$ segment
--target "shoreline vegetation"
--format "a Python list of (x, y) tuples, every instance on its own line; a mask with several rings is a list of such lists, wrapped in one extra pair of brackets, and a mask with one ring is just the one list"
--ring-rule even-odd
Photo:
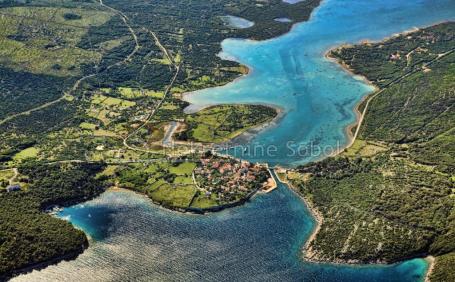
[(302, 253), (303, 257), (306, 261), (313, 262), (321, 262), (319, 261), (311, 259), (315, 256), (310, 245), (315, 239), (321, 228), (324, 219), (322, 215), (314, 205), (294, 186), (292, 182), (287, 179), (288, 169), (283, 168), (279, 167), (276, 167), (275, 170), (278, 180), (279, 181), (289, 187), (289, 189), (295, 193), (304, 203), (310, 212), (316, 224), (307, 240), (302, 248)]
[[(70, 223), (51, 216), (46, 212), (57, 206), (69, 206), (92, 199), (104, 192), (104, 185), (95, 178), (95, 174), (102, 170), (103, 166), (99, 164), (54, 164), (50, 165), (38, 162), (29, 161), (19, 166), (19, 173), (22, 183), (27, 183), (27, 190), (7, 193), (0, 196), (0, 222), (2, 222), (2, 244), (0, 250), (0, 281), (6, 280), (16, 275), (45, 267), (63, 260), (73, 260), (89, 246), (89, 242), (84, 232), (75, 228)], [(40, 260), (44, 255), (49, 260)]]
[[(337, 186), (336, 182), (331, 184), (327, 183), (328, 177), (334, 177), (340, 181), (344, 181), (343, 176), (331, 176), (332, 170), (331, 166), (337, 168), (346, 157), (351, 163), (355, 156), (358, 163), (363, 159), (373, 163), (373, 167), (375, 160), (383, 157), (384, 148), (391, 147), (392, 155), (396, 154), (396, 145), (392, 145), (390, 139), (385, 142), (381, 140), (384, 133), (374, 135), (374, 130), (371, 126), (372, 120), (368, 117), (373, 115), (377, 118), (379, 113), (388, 113), (385, 110), (378, 108), (378, 100), (387, 104), (385, 95), (394, 95), (395, 85), (411, 85), (415, 83), (419, 84), (418, 80), (422, 79), (420, 73), (428, 76), (435, 72), (442, 73), (434, 78), (443, 80), (453, 74), (451, 67), (452, 54), (455, 47), (449, 43), (452, 36), (454, 23), (448, 22), (410, 31), (390, 37), (375, 43), (365, 42), (360, 45), (345, 45), (329, 50), (325, 55), (327, 59), (335, 61), (346, 71), (352, 75), (359, 76), (375, 87), (375, 91), (367, 95), (355, 108), (356, 113), (360, 114), (360, 119), (346, 129), (352, 138), (349, 145), (342, 151), (332, 156), (328, 159), (301, 167), (295, 170), (288, 170), (282, 169), (279, 174), (281, 181), (288, 182), (290, 188), (300, 194), (315, 217), (317, 223), (313, 232), (303, 250), (305, 259), (310, 261), (336, 263), (395, 263), (411, 258), (424, 257), (428, 263), (428, 270), (425, 277), (425, 281), (449, 281), (454, 274), (450, 271), (449, 263), (437, 264), (438, 258), (433, 255), (439, 251), (417, 250), (413, 253), (408, 249), (409, 254), (403, 253), (394, 258), (377, 257), (364, 260), (352, 259), (356, 256), (347, 256), (346, 254), (353, 245), (360, 228), (355, 222), (348, 236), (343, 239), (344, 243), (340, 245), (332, 241), (330, 246), (321, 241), (321, 229), (331, 228), (334, 233), (340, 224), (350, 225), (343, 218), (340, 222), (329, 220), (329, 224), (323, 221), (328, 216), (326, 209), (331, 207), (321, 203), (323, 194), (312, 188), (310, 193), (308, 185), (318, 184), (319, 189), (323, 188), (318, 183), (324, 179), (324, 185)], [(453, 171), (453, 165), (445, 162), (445, 166), (440, 168), (434, 172), (450, 178)], [(420, 157), (418, 161), (411, 154), (410, 164), (416, 168), (424, 168), (431, 164)], [(378, 51), (386, 54), (378, 57), (368, 63), (368, 54), (379, 48), (384, 50)], [(329, 258), (324, 255), (325, 249), (337, 252), (342, 258), (333, 257)], [(315, 177), (316, 171), (311, 167), (319, 167), (317, 171), (321, 170), (328, 171), (329, 175)], [(442, 83), (441, 92), (450, 93), (450, 84)], [(452, 261), (450, 249), (441, 254), (450, 253), (440, 257), (447, 261)], [(417, 142), (415, 137), (409, 141), (401, 140), (400, 143), (409, 144), (405, 146), (413, 146), (413, 142)], [(426, 177), (430, 176), (427, 171), (416, 170), (414, 173), (426, 174)], [(436, 165), (442, 161), (432, 157), (432, 165)], [(374, 241), (374, 236), (367, 233), (364, 237)], [(451, 223), (449, 218), (446, 226), (450, 233)], [(385, 243), (380, 241), (375, 242), (383, 249)], [(368, 218), (364, 215), (348, 215), (354, 217)], [(397, 246), (401, 244), (400, 240), (390, 243)], [(450, 200), (449, 198), (447, 213), (450, 215)], [(388, 74), (391, 68), (395, 68), (393, 75)], [(351, 169), (348, 162), (343, 170)], [(367, 171), (360, 171), (356, 174), (370, 173)], [(333, 206), (339, 214), (344, 212)], [(386, 172), (385, 177), (396, 172)], [(452, 176), (452, 184), (448, 183), (449, 191), (453, 184)], [(414, 106), (419, 110), (421, 103)], [(327, 193), (335, 196), (336, 191)], [(434, 56), (430, 50), (437, 50)], [(405, 64), (400, 63), (405, 56)], [(393, 164), (392, 169), (399, 170)], [(404, 114), (402, 119), (408, 119)], [(323, 213), (318, 209), (323, 207)], [(361, 250), (356, 250), (358, 256)], [(405, 90), (400, 91), (408, 95)], [(444, 130), (451, 131), (450, 127)], [(370, 109), (366, 110), (369, 103)], [(351, 191), (355, 196), (356, 191)], [(314, 247), (318, 250), (315, 254)], [(357, 59), (353, 59), (357, 53)], [(439, 133), (433, 136), (439, 137)], [(400, 71), (399, 67), (405, 68)], [(352, 132), (355, 127), (356, 133)], [(402, 43), (408, 41), (413, 43)], [(448, 67), (443, 65), (448, 63)], [(438, 69), (441, 65), (443, 69)]]
[(352, 146), (355, 141), (355, 133), (352, 131), (357, 129), (361, 125), (361, 121), (363, 118), (363, 114), (361, 110), (362, 105), (373, 96), (374, 96), (376, 92), (380, 91), (380, 88), (372, 82), (368, 80), (365, 76), (360, 74), (356, 74), (351, 68), (342, 61), (331, 55), (331, 52), (334, 50), (347, 47), (353, 45), (344, 45), (346, 44), (330, 49), (325, 53), (324, 57), (328, 60), (336, 64), (342, 68), (345, 72), (349, 74), (353, 77), (360, 77), (364, 83), (374, 88), (367, 94), (354, 106), (353, 111), (356, 116), (356, 120), (345, 128), (346, 136), (348, 140), (347, 146), (339, 151), (335, 152), (332, 156), (336, 156), (337, 155), (346, 149)]
[[(391, 263), (382, 261), (362, 262), (351, 260), (353, 261), (335, 260), (329, 260), (319, 259), (313, 250), (311, 245), (313, 244), (322, 227), (324, 218), (320, 211), (316, 208), (312, 202), (303, 195), (299, 189), (294, 186), (291, 182), (286, 179), (287, 175), (287, 169), (276, 167), (277, 177), (280, 182), (286, 185), (303, 201), (313, 217), (315, 221), (315, 227), (302, 248), (302, 256), (305, 261), (316, 263), (325, 263), (337, 265), (363, 265), (367, 264), (374, 265), (389, 265), (406, 261), (411, 258), (403, 258), (402, 260)], [(430, 255), (422, 257), (427, 263), (428, 267), (426, 272), (424, 282), (432, 282), (431, 277), (436, 266), (436, 260), (433, 256)]]
[[(366, 112), (360, 111), (370, 99), (371, 101), (378, 92), (382, 90), (380, 87), (371, 81), (363, 73), (358, 73), (342, 60), (332, 55), (333, 51), (345, 48), (350, 48), (354, 46), (353, 44), (340, 44), (342, 45), (337, 45), (330, 48), (323, 54), (325, 58), (341, 67), (344, 71), (354, 77), (358, 77), (366, 84), (374, 88), (369, 94), (367, 94), (354, 106), (353, 111), (356, 115), (356, 120), (345, 128), (346, 136), (349, 141), (345, 147), (327, 157), (334, 157), (336, 156), (353, 145), (355, 141), (355, 133), (361, 125), (361, 121)], [(432, 24), (419, 28), (416, 27), (402, 32), (396, 33), (379, 40), (374, 40), (364, 39), (359, 41), (359, 44), (375, 44), (388, 41), (400, 36), (404, 36), (410, 34), (438, 25), (446, 23), (445, 21), (439, 21)], [(354, 128), (356, 131), (353, 132)]]
[[(321, 229), (324, 221), (324, 218), (322, 214), (317, 208), (314, 203), (303, 194), (299, 188), (295, 186), (287, 177), (290, 171), (292, 174), (292, 169), (288, 169), (276, 166), (274, 169), (276, 172), (279, 182), (284, 184), (302, 200), (310, 212), (316, 224), (307, 240), (302, 248), (302, 258), (306, 261), (314, 263), (322, 263), (338, 265), (388, 265), (405, 262), (405, 261), (415, 257), (404, 258), (400, 260), (392, 262), (381, 261), (381, 260), (367, 262), (354, 260), (331, 260), (318, 258), (318, 254), (313, 249), (312, 245)], [(424, 259), (428, 264), (428, 270), (425, 277), (425, 281), (430, 281), (429, 277), (434, 270), (436, 264), (434, 256), (428, 255), (429, 256), (417, 257)]]

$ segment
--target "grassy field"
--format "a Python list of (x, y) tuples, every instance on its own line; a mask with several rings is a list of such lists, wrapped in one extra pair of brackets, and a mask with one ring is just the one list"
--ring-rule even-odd
[(143, 90), (134, 88), (126, 87), (120, 87), (117, 89), (122, 97), (126, 99), (134, 99), (146, 97), (151, 97), (159, 99), (162, 99), (164, 96), (164, 92), (160, 91), (157, 92), (152, 90)]
[(191, 206), (193, 208), (205, 209), (208, 208), (215, 207), (219, 205), (219, 201), (217, 200), (215, 195), (213, 193), (209, 198), (201, 194), (197, 194)]
[(190, 140), (199, 142), (218, 143), (227, 141), (239, 135), (249, 129), (272, 120), (277, 114), (275, 110), (266, 106), (254, 105), (220, 105), (207, 108), (186, 117), (185, 121), (188, 125), (188, 128), (185, 132), (181, 133), (179, 138), (183, 140)]
[(197, 163), (192, 162), (186, 162), (174, 164), (164, 161), (151, 164), (146, 166), (142, 165), (119, 166), (115, 171), (119, 175), (116, 181), (118, 181), (120, 186), (126, 188), (133, 189), (146, 194), (154, 201), (159, 203), (167, 207), (176, 208), (188, 208), (197, 190), (193, 183), (191, 175)]
[(166, 183), (148, 193), (149, 197), (165, 206), (181, 208), (187, 208), (190, 204), (193, 197), (196, 192), (196, 187), (193, 185), (181, 185), (174, 187)]
[(0, 192), (6, 188), (10, 183), (10, 179), (14, 176), (14, 171), (11, 169), (7, 170), (0, 170)]
[(16, 161), (21, 161), (30, 158), (34, 158), (38, 156), (39, 151), (40, 150), (34, 147), (30, 147), (30, 148), (25, 149), (16, 154), (13, 159)]
[(136, 104), (135, 102), (122, 99), (104, 96), (104, 95), (97, 94), (93, 96), (92, 101), (93, 104), (103, 105), (108, 107), (117, 106), (121, 109), (131, 107), (135, 105)]
[(90, 130), (96, 130), (94, 129), (98, 126), (95, 124), (90, 123), (84, 122), (80, 124), (80, 128)]
[[(118, 98), (107, 96), (97, 93), (91, 97), (90, 103), (90, 107), (86, 110), (87, 116), (99, 120), (104, 127), (105, 130), (116, 131), (122, 128), (115, 128), (118, 123), (114, 123), (111, 127), (113, 128), (108, 128), (113, 122), (119, 118), (121, 118), (122, 114), (130, 108), (136, 106), (136, 102)], [(90, 122), (85, 122), (81, 125), (89, 127)]]
[(172, 173), (180, 176), (185, 175), (191, 175), (196, 166), (196, 164), (192, 162), (186, 162), (179, 164), (180, 165), (170, 167), (169, 170)]
[[(79, 75), (81, 64), (90, 64), (99, 62), (101, 58), (101, 52), (85, 50), (77, 46), (80, 40), (90, 27), (102, 25), (108, 21), (112, 15), (112, 13), (85, 9), (52, 8), (48, 7), (14, 7), (0, 9), (0, 25), (2, 29), (0, 33), (0, 64), (18, 71), (26, 71), (37, 74), (45, 74), (61, 76)], [(69, 14), (80, 16), (76, 19), (67, 19)]]
[(365, 141), (358, 139), (356, 139), (353, 145), (343, 152), (343, 155), (349, 157), (370, 157), (375, 155), (380, 152), (385, 151), (389, 148), (385, 145), (379, 143), (375, 143), (370, 141)]

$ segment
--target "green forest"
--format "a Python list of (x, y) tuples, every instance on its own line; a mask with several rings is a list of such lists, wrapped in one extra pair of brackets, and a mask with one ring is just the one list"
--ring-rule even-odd
[(102, 183), (95, 179), (95, 175), (102, 170), (103, 166), (98, 164), (72, 164), (50, 165), (39, 162), (26, 162), (18, 169), (22, 177), (22, 181), (27, 183), (29, 189), (21, 191), (1, 194), (0, 199), (0, 281), (14, 274), (18, 270), (48, 261), (74, 258), (88, 246), (87, 238), (83, 232), (74, 228), (70, 223), (43, 212), (54, 206), (66, 206), (91, 199), (104, 191)]

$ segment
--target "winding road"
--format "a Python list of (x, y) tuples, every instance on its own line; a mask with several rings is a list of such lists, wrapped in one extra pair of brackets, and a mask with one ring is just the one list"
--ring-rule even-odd
[(140, 47), (137, 36), (134, 30), (128, 22), (128, 17), (121, 12), (113, 8), (106, 5), (100, 0), (100, 5), (112, 11), (116, 14), (120, 16), (123, 22), (124, 22), (132, 36), (135, 42), (135, 47), (132, 52), (128, 54), (126, 58), (122, 60), (108, 66), (102, 72), (98, 72), (87, 75), (82, 77), (76, 81), (73, 85), (68, 91), (64, 91), (62, 96), (55, 100), (46, 103), (26, 111), (11, 115), (8, 117), (0, 121), (0, 126), (18, 117), (28, 115), (36, 111), (46, 108), (66, 99), (72, 96), (73, 94), (79, 87), (82, 82), (116, 66), (129, 62), (134, 55), (136, 54)]
[(400, 82), (404, 79), (413, 74), (423, 70), (435, 62), (455, 52), (455, 49), (452, 49), (442, 54), (441, 54), (432, 60), (424, 64), (419, 68), (412, 70), (405, 74), (397, 78), (390, 82), (381, 89), (375, 93), (370, 97), (367, 100), (364, 108), (357, 123), (355, 133), (350, 143), (346, 148), (346, 149), (352, 146), (357, 138), (360, 131), (361, 126), (363, 122), (368, 109), (368, 107), (372, 100), (389, 88), (394, 85)]

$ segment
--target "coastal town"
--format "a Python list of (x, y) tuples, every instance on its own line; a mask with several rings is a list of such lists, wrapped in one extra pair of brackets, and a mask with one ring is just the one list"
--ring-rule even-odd
[(231, 158), (220, 158), (210, 155), (203, 157), (200, 161), (201, 165), (195, 169), (194, 173), (196, 182), (199, 188), (205, 190), (205, 195), (208, 199), (214, 194), (218, 201), (227, 203), (237, 201), (259, 190), (267, 190), (276, 186), (272, 177), (264, 165), (255, 164), (245, 161), (241, 161)]
[(108, 187), (129, 189), (148, 196), (153, 202), (166, 208), (183, 212), (189, 212), (202, 213), (221, 210), (227, 207), (237, 206), (246, 202), (257, 192), (269, 192), (277, 187), (276, 182), (265, 164), (255, 164), (228, 156), (215, 154), (207, 150), (205, 153), (153, 161), (148, 163), (123, 163), (108, 165), (99, 176)]

